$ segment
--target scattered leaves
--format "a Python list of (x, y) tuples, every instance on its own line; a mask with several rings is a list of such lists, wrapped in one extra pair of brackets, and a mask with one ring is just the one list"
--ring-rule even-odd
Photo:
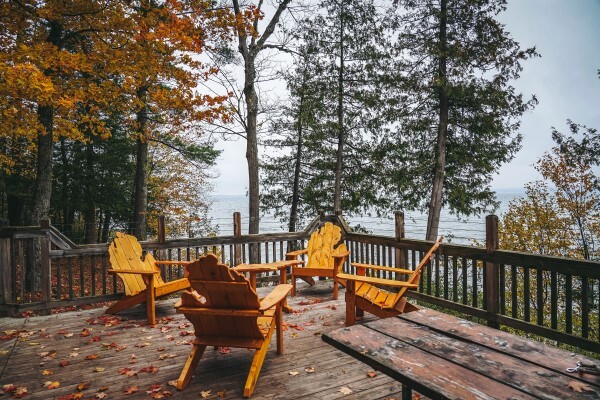
[(212, 394), (211, 395), (211, 390), (206, 390), (208, 391), (201, 391), (200, 396), (203, 398), (207, 398), (211, 396)]

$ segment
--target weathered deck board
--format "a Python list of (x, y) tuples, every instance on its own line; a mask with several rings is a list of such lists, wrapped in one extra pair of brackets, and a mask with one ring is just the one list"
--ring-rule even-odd
[[(241, 398), (253, 353), (243, 349), (232, 349), (228, 355), (208, 348), (189, 386), (182, 393), (168, 385), (169, 381), (177, 379), (190, 349), (188, 343), (193, 337), (193, 329), (182, 316), (174, 313), (173, 300), (157, 301), (157, 325), (153, 327), (146, 326), (145, 310), (141, 305), (119, 315), (120, 321), (117, 325), (88, 324), (90, 319), (97, 321), (105, 316), (102, 309), (73, 312), (23, 319), (0, 319), (0, 336), (5, 331), (18, 330), (26, 337), (0, 341), (0, 350), (8, 350), (7, 354), (0, 353), (0, 386), (7, 384), (28, 387), (27, 399), (49, 399), (76, 393), (78, 384), (89, 382), (91, 386), (83, 391), (84, 398), (92, 398), (103, 387), (108, 399), (153, 398), (147, 392), (155, 384), (172, 393), (171, 398), (198, 398), (201, 391), (211, 391), (210, 399)], [(331, 283), (320, 281), (315, 288), (299, 284), (300, 296), (288, 298), (289, 304), (300, 313), (284, 314), (284, 321), (289, 327), (284, 333), (285, 355), (277, 356), (273, 339), (252, 399), (380, 399), (401, 397), (401, 386), (395, 381), (379, 373), (373, 378), (368, 377), (369, 367), (323, 342), (320, 338), (321, 333), (344, 326), (344, 300), (331, 301)], [(56, 351), (56, 357), (43, 362), (40, 352)], [(60, 387), (56, 389), (44, 389), (45, 381), (60, 381)], [(130, 368), (137, 372), (137, 376), (127, 377), (118, 373), (124, 368)], [(156, 373), (140, 372), (143, 367), (158, 366)], [(136, 385), (139, 391), (127, 396), (123, 390)], [(340, 390), (344, 386), (353, 391), (346, 396)], [(44, 369), (53, 370), (53, 375), (41, 375)], [(69, 365), (61, 368), (59, 361), (69, 361)], [(84, 328), (90, 332), (89, 336), (80, 336)], [(88, 355), (97, 355), (98, 359), (86, 360)], [(180, 336), (185, 331), (192, 332), (190, 336)], [(106, 368), (100, 372), (94, 372), (97, 367)], [(217, 392), (224, 392), (224, 397), (218, 397)], [(164, 358), (160, 360), (161, 355), (175, 355)], [(290, 375), (290, 371), (297, 371), (298, 375)], [(116, 352), (115, 345), (124, 349)]]

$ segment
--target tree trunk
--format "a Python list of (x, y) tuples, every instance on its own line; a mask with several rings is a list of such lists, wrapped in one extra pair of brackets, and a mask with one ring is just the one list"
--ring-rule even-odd
[(259, 206), (260, 202), (259, 193), (259, 170), (258, 151), (257, 128), (258, 106), (258, 98), (255, 87), (256, 71), (254, 56), (248, 55), (245, 60), (245, 70), (244, 93), (246, 103), (247, 121), (246, 132), (247, 144), (246, 155), (248, 167), (249, 179), (249, 186), (248, 190), (249, 200), (249, 227), (248, 234), (254, 234), (259, 233)]
[(108, 241), (110, 226), (111, 217), (111, 213), (110, 211), (106, 211), (104, 218), (100, 243), (107, 243)]
[[(297, 122), (297, 146), (295, 158), (295, 164), (293, 185), (292, 194), (292, 201), (290, 211), (289, 232), (295, 232), (297, 228), (298, 212), (297, 212), (299, 200), (299, 186), (301, 166), (303, 143), (303, 135), (304, 93), (301, 94)], [(303, 83), (303, 89), (304, 87), (304, 81)]]
[(428, 226), (427, 224), (426, 240), (436, 240), (438, 233), (440, 216), (441, 212), (446, 160), (446, 149), (448, 118), (449, 102), (447, 92), (447, 21), (447, 0), (442, 0), (441, 5), (439, 38), (440, 42), (440, 50), (438, 71), (439, 87), (439, 119), (436, 150), (436, 159), (431, 199), (429, 205)]
[(338, 77), (338, 108), (337, 112), (338, 116), (338, 144), (335, 171), (334, 195), (333, 212), (342, 211), (341, 200), (341, 185), (343, 166), (343, 157), (345, 136), (344, 125), (343, 101), (344, 93), (343, 78), (344, 80), (344, 22), (343, 1), (341, 4), (342, 9), (340, 13), (340, 35), (339, 39), (340, 45), (340, 65)]
[[(137, 113), (138, 133), (138, 137), (136, 141), (136, 165), (133, 222), (132, 230), (132, 234), (140, 240), (146, 240), (147, 236), (146, 224), (147, 204), (148, 178), (148, 155), (147, 126), (148, 110), (146, 104)], [(144, 105), (146, 94), (146, 88), (142, 88), (138, 90), (138, 96)]]
[(86, 162), (86, 174), (85, 201), (86, 209), (84, 213), (85, 236), (83, 241), (87, 244), (91, 244), (96, 242), (96, 214), (93, 184), (94, 180), (94, 151), (92, 143), (88, 143), (86, 147), (86, 153), (87, 157)]

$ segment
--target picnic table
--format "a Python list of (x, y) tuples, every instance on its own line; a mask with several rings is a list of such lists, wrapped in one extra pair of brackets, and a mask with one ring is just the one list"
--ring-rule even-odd
[(466, 320), (428, 309), (424, 309), (394, 317), (338, 329), (321, 336), (323, 340), (344, 352), (399, 381), (403, 386), (403, 399), (412, 399), (412, 389), (433, 399), (600, 399), (600, 376), (591, 372), (599, 372), (593, 368), (579, 368), (579, 371), (567, 372), (567, 368), (575, 368), (578, 362), (584, 365), (600, 365), (600, 361), (589, 358), (543, 343), (534, 341)]

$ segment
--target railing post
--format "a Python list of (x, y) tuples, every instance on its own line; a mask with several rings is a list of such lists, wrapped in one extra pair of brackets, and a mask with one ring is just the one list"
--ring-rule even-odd
[[(7, 236), (8, 237), (0, 237), (0, 289), (1, 293), (0, 298), (0, 304), (4, 304), (12, 302), (13, 294), (11, 285), (13, 273), (11, 267), (12, 266), (11, 259), (11, 244), (12, 238)], [(3, 228), (8, 226), (8, 219), (0, 219), (0, 230)]]
[(41, 229), (45, 231), (43, 236), (40, 241), (41, 250), (40, 251), (41, 275), (41, 282), (42, 300), (44, 303), (44, 314), (50, 314), (51, 288), (51, 269), (50, 248), (51, 242), (49, 236), (50, 222), (47, 218), (40, 221)]
[[(495, 317), (499, 314), (499, 265), (491, 262), (486, 262), (486, 279), (485, 283), (486, 291), (486, 308), (487, 312)], [(499, 248), (498, 225), (498, 217), (495, 215), (488, 215), (486, 218), (486, 252), (491, 254)], [(488, 326), (495, 328), (499, 327), (498, 321), (488, 321)]]
[(325, 218), (325, 211), (321, 209), (322, 210), (318, 210), (319, 217), (320, 221), (323, 221)]
[[(240, 212), (233, 212), (233, 229), (234, 237), (238, 239), (241, 237), (241, 216)], [(242, 263), (242, 244), (234, 244), (234, 267)]]
[[(400, 211), (395, 211), (395, 237), (396, 241), (400, 241), (405, 238), (404, 212)], [(406, 249), (395, 248), (395, 264), (396, 268), (406, 269)], [(401, 274), (396, 274), (397, 279), (401, 279)]]
[(158, 243), (164, 244), (166, 241), (166, 233), (165, 220), (165, 216), (163, 215), (159, 215), (158, 222), (158, 238), (157, 236)]

